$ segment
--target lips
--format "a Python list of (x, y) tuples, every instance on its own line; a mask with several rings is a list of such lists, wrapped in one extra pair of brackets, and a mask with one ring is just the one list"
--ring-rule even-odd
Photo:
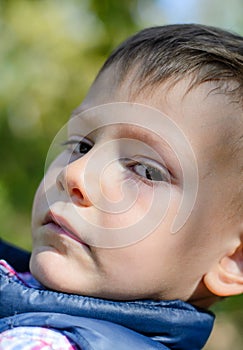
[(46, 216), (43, 224), (44, 226), (48, 226), (49, 229), (59, 234), (65, 235), (85, 246), (89, 247), (86, 243), (82, 241), (71, 226), (65, 219), (60, 216), (53, 213), (54, 212), (49, 211)]

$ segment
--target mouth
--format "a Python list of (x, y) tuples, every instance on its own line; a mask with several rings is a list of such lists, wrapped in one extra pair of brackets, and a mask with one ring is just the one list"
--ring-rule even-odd
[(62, 217), (57, 215), (50, 211), (49, 211), (46, 216), (44, 220), (43, 226), (47, 227), (52, 231), (58, 234), (67, 236), (77, 242), (89, 248), (89, 247), (86, 243), (81, 240), (79, 236), (75, 233), (75, 231), (67, 221), (63, 218)]

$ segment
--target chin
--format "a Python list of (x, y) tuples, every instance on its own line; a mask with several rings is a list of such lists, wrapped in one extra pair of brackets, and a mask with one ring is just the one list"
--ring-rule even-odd
[(42, 250), (44, 251), (38, 250), (39, 251), (33, 250), (30, 261), (30, 271), (33, 276), (42, 284), (46, 287), (50, 289), (61, 290), (65, 284), (64, 280), (68, 280), (65, 278), (66, 274), (65, 267), (64, 263), (63, 258), (51, 249), (49, 250)]
[(85, 276), (85, 274), (81, 274), (81, 272), (72, 270), (72, 266), (70, 267), (66, 258), (66, 257), (59, 254), (54, 251), (50, 250), (44, 250), (42, 251), (38, 249), (38, 251), (34, 250), (31, 256), (30, 263), (30, 270), (35, 279), (36, 279), (44, 286), (48, 289), (55, 291), (66, 293), (82, 295), (91, 295), (89, 290), (89, 286), (87, 286), (87, 281), (76, 278), (79, 274)]

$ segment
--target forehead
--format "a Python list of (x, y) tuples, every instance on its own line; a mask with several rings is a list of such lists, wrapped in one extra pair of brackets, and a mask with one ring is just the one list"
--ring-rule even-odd
[(243, 117), (242, 110), (237, 103), (232, 102), (225, 94), (218, 92), (214, 83), (204, 83), (188, 91), (191, 83), (191, 79), (183, 79), (174, 85), (169, 84), (165, 82), (155, 88), (149, 88), (145, 89), (138, 94), (133, 92), (132, 76), (127, 77), (120, 85), (117, 81), (115, 68), (114, 70), (112, 66), (102, 73), (92, 86), (87, 96), (80, 107), (74, 113), (75, 115), (82, 111), (102, 104), (118, 102), (130, 102), (139, 103), (150, 106), (159, 110), (177, 123), (189, 139), (193, 147), (197, 148), (202, 144), (200, 148), (207, 154), (209, 150), (211, 155), (213, 150), (217, 153), (224, 149), (229, 151), (231, 147), (237, 144), (241, 136)]

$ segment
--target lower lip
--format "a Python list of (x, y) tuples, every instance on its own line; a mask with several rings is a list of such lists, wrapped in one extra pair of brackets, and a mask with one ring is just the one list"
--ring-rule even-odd
[(49, 230), (56, 233), (63, 235), (65, 235), (76, 241), (81, 244), (88, 247), (87, 244), (86, 244), (78, 239), (78, 238), (69, 232), (65, 230), (65, 229), (58, 225), (53, 222), (51, 222), (45, 225), (45, 227)]

